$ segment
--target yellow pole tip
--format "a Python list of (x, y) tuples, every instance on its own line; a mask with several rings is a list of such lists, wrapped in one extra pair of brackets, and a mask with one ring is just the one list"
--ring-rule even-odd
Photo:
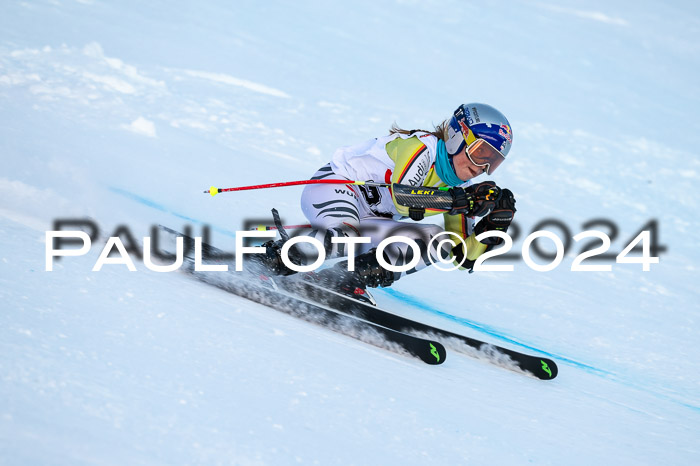
[(217, 187), (211, 186), (209, 190), (209, 193), (212, 195), (210, 196), (215, 196), (219, 192)]

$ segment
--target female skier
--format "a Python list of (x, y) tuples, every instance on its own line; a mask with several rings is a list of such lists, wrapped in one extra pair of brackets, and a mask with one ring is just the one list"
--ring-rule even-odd
[[(312, 179), (342, 179), (381, 182), (429, 188), (414, 190), (408, 201), (389, 187), (376, 187), (322, 184), (306, 185), (301, 198), (301, 207), (313, 230), (311, 234), (325, 246), (327, 258), (346, 256), (346, 245), (331, 242), (332, 237), (366, 236), (372, 241), (363, 245), (355, 259), (355, 272), (347, 272), (347, 260), (330, 269), (337, 275), (362, 287), (389, 286), (402, 275), (412, 273), (432, 264), (440, 253), (444, 258), (451, 255), (462, 268), (471, 270), (476, 259), (487, 250), (500, 243), (500, 238), (491, 237), (479, 242), (474, 238), (485, 231), (496, 230), (506, 232), (516, 210), (511, 190), (498, 188), (491, 180), (476, 184), (471, 180), (483, 173), (491, 175), (505, 159), (511, 147), (513, 135), (510, 124), (503, 114), (488, 104), (471, 103), (459, 106), (451, 117), (431, 131), (415, 130), (409, 131), (393, 126), (390, 135), (336, 150), (331, 161), (313, 175)], [(421, 250), (421, 259), (415, 267), (404, 273), (391, 272), (379, 264), (374, 249), (384, 238), (396, 235), (406, 236), (414, 240)], [(274, 273), (285, 275), (293, 273), (281, 260), (282, 240), (266, 243), (267, 252), (263, 257), (264, 265)], [(407, 244), (397, 242), (384, 249), (384, 258), (390, 265), (399, 266), (412, 262), (414, 252)], [(454, 233), (465, 240), (451, 250), (438, 251), (432, 238), (446, 231)], [(444, 213), (444, 229), (438, 225), (401, 221), (408, 218), (417, 221), (440, 212)], [(295, 252), (291, 247), (290, 258), (294, 263), (306, 263), (305, 250)], [(442, 195), (443, 203), (438, 210), (423, 207), (433, 205), (435, 194)], [(437, 187), (452, 187), (447, 191), (429, 190)], [(483, 217), (475, 226), (475, 216)]]

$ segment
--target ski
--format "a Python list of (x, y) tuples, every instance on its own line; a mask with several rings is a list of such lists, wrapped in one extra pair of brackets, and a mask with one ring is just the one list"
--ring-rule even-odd
[[(549, 358), (534, 356), (445, 330), (406, 318), (379, 308), (371, 297), (364, 295), (350, 296), (327, 288), (317, 281), (317, 274), (308, 273), (287, 277), (276, 277), (274, 283), (288, 294), (331, 309), (334, 312), (360, 319), (364, 322), (376, 325), (386, 330), (392, 330), (404, 335), (409, 335), (422, 338), (427, 341), (438, 340), (460, 352), (517, 371), (528, 373), (541, 380), (551, 380), (558, 376), (558, 365)], [(203, 244), (203, 254), (215, 257), (222, 257), (224, 252), (210, 245)], [(184, 237), (191, 247), (194, 243), (194, 239), (175, 231), (161, 226), (164, 231)]]
[(436, 339), (461, 352), (483, 358), (512, 369), (527, 372), (542, 380), (552, 380), (558, 375), (558, 368), (555, 362), (548, 358), (534, 356), (488, 343), (477, 339), (458, 334), (400, 316), (381, 309), (375, 306), (340, 293), (329, 290), (322, 285), (314, 282), (314, 274), (303, 274), (297, 277), (291, 277), (278, 280), (278, 284), (292, 293), (307, 297), (313, 301), (326, 305), (346, 314), (361, 318), (370, 322), (405, 333), (416, 334)]
[[(446, 348), (440, 343), (430, 339), (408, 334), (373, 323), (359, 317), (339, 312), (320, 303), (314, 302), (299, 295), (295, 295), (284, 289), (277, 286), (277, 279), (262, 274), (256, 275), (239, 272), (199, 272), (194, 270), (194, 258), (187, 254), (184, 258), (186, 272), (199, 280), (249, 300), (330, 329), (373, 345), (399, 353), (405, 353), (431, 365), (443, 364), (446, 358)], [(186, 247), (193, 247), (194, 239), (161, 225), (161, 230), (184, 238)], [(212, 246), (203, 244), (203, 255), (215, 256), (224, 252)]]

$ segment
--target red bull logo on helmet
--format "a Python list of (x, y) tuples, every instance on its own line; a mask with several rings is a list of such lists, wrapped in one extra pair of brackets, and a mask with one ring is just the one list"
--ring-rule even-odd
[(512, 143), (512, 131), (509, 125), (500, 125), (499, 131), (499, 135), (505, 139), (506, 139), (508, 143)]
[(470, 132), (469, 128), (465, 122), (464, 119), (460, 119), (459, 118), (458, 123), (461, 129), (465, 142)]

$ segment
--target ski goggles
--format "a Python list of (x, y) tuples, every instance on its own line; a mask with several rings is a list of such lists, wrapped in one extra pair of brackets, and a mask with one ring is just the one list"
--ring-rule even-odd
[(481, 167), (485, 167), (485, 171), (489, 176), (506, 158), (494, 147), (484, 139), (477, 139), (467, 147), (467, 155), (472, 163), (476, 166)]
[(491, 175), (496, 168), (506, 159), (496, 148), (487, 141), (478, 137), (468, 126), (462, 113), (458, 110), (451, 119), (448, 128), (447, 140), (445, 142), (447, 151), (450, 156), (450, 161), (453, 165), (452, 157), (462, 152), (466, 146), (466, 153), (470, 160), (475, 166), (484, 167), (487, 174)]

